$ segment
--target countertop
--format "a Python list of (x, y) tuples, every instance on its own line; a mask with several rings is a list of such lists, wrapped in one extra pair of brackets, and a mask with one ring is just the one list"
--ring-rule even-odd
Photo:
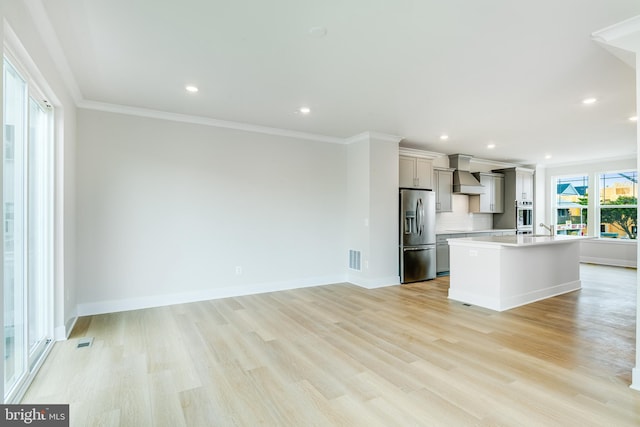
[(515, 232), (517, 229), (487, 229), (483, 230), (441, 230), (436, 232), (436, 235), (455, 234), (466, 234), (485, 233), (508, 232)]
[(483, 236), (448, 239), (449, 245), (492, 247), (506, 246), (509, 247), (523, 247), (556, 244), (565, 244), (587, 239), (591, 239), (594, 237), (584, 236), (577, 236), (557, 235), (553, 236), (545, 235), (508, 235), (504, 236)]

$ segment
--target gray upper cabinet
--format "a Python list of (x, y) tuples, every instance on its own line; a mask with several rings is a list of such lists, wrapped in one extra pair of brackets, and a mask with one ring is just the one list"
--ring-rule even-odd
[(485, 188), (485, 194), (469, 196), (469, 211), (476, 213), (502, 213), (504, 210), (504, 175), (502, 174), (481, 172), (473, 174)]
[(399, 156), (399, 186), (402, 188), (410, 188), (433, 189), (433, 184), (432, 179), (433, 169), (431, 160), (423, 158), (406, 156)]
[(534, 170), (520, 167), (503, 168), (492, 172), (504, 174), (504, 210), (502, 214), (494, 215), (493, 224), (495, 228), (517, 228), (517, 204), (523, 202), (528, 202), (533, 203), (534, 197)]
[(492, 171), (495, 173), (500, 173), (504, 175), (505, 179), (505, 200), (508, 205), (515, 204), (515, 202), (531, 201), (532, 202), (534, 198), (534, 170), (520, 167), (510, 167), (512, 168), (499, 169)]
[(436, 193), (436, 212), (452, 212), (452, 198), (453, 176), (453, 169), (446, 168), (434, 168), (433, 179), (433, 187)]

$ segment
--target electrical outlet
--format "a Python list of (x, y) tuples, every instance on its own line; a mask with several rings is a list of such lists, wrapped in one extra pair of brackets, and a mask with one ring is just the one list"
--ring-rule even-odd
[(235, 272), (236, 270), (236, 275), (241, 275), (242, 273), (242, 267), (240, 266), (236, 266)]

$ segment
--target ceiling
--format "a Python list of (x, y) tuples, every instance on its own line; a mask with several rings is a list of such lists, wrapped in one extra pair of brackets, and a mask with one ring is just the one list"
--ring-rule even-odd
[[(636, 114), (635, 70), (592, 39), (592, 33), (640, 14), (640, 0), (541, 0), (526, 3), (509, 0), (326, 0), (320, 1), (298, 0), (180, 0), (38, 0), (42, 20), (49, 21), (55, 35), (48, 42), (59, 45), (58, 63), (68, 65), (80, 106), (95, 102), (140, 108), (342, 138), (369, 131), (402, 136), (402, 146), (444, 153), (463, 153), (483, 158), (522, 164), (551, 164), (636, 156), (636, 124), (628, 119)], [(581, 103), (585, 97), (596, 97), (598, 102), (587, 106)], [(194, 95), (184, 90), (189, 83), (200, 88)], [(308, 115), (297, 111), (302, 105), (312, 109)], [(445, 142), (439, 138), (444, 133), (450, 136)]]

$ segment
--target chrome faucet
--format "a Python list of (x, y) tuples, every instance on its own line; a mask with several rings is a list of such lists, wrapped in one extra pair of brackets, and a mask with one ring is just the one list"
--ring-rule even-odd
[(555, 232), (554, 225), (552, 224), (548, 226), (543, 223), (540, 223), (539, 225), (549, 231), (549, 235), (552, 236), (554, 236)]

